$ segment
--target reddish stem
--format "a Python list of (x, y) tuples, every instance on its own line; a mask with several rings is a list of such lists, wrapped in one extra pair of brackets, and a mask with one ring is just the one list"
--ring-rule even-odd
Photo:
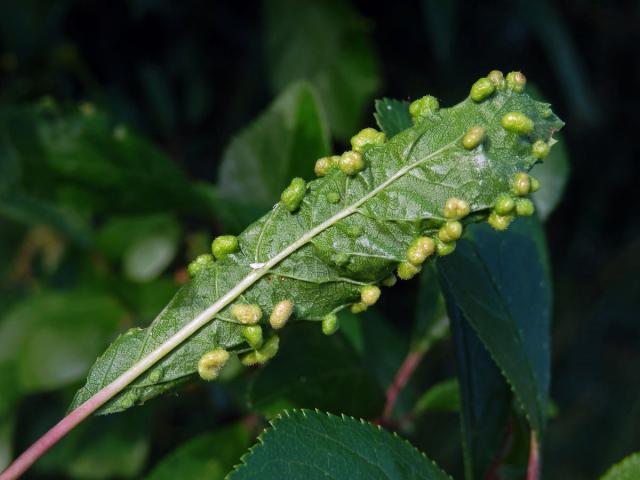
[(417, 367), (423, 358), (426, 352), (425, 350), (421, 350), (411, 352), (407, 355), (401, 366), (396, 374), (392, 383), (388, 388), (386, 394), (386, 401), (381, 420), (384, 422), (390, 419), (393, 410), (399, 394), (408, 382)]
[(498, 480), (498, 470), (510, 449), (512, 441), (513, 431), (513, 427), (512, 418), (509, 418), (501, 447), (497, 454), (491, 467), (487, 475), (486, 480)]
[(538, 441), (536, 432), (532, 429), (530, 439), (530, 447), (529, 460), (527, 472), (527, 480), (539, 480), (540, 476), (540, 455)]

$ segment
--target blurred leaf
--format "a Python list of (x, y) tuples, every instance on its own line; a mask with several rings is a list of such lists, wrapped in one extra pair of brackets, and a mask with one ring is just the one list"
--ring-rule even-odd
[(178, 237), (166, 234), (157, 234), (152, 236), (148, 236), (141, 240), (131, 245), (124, 257), (124, 272), (129, 279), (139, 282), (146, 282), (154, 279), (164, 271), (174, 258), (178, 248)]
[[(220, 168), (217, 191), (222, 198), (231, 200), (240, 205), (246, 205), (246, 210), (239, 210), (235, 213), (240, 216), (236, 221), (244, 225), (256, 218), (242, 213), (253, 215), (252, 207), (262, 213), (277, 202), (283, 189), (287, 186), (293, 177), (309, 178), (313, 176), (313, 169), (316, 159), (329, 154), (329, 138), (328, 131), (313, 88), (305, 83), (298, 83), (287, 88), (255, 121), (236, 136), (225, 150)], [(227, 208), (223, 202), (220, 208)]]
[(459, 384), (457, 379), (450, 379), (438, 383), (430, 387), (420, 398), (417, 402), (414, 408), (414, 414), (420, 414), (431, 411), (459, 412), (460, 408), (460, 401)]
[(414, 326), (412, 334), (412, 351), (426, 351), (436, 342), (446, 337), (449, 332), (449, 322), (441, 289), (438, 280), (437, 273), (433, 264), (428, 264), (423, 267), (419, 281), (418, 295)]
[(402, 131), (412, 126), (413, 122), (409, 110), (409, 101), (384, 98), (375, 100), (375, 111), (374, 116), (379, 127), (385, 134), (387, 138), (391, 138)]
[(640, 476), (640, 451), (627, 457), (620, 462), (609, 469), (601, 478), (601, 480), (637, 480)]
[(6, 416), (0, 416), (0, 472), (4, 470), (9, 464), (13, 457), (13, 437), (15, 418), (13, 415), (4, 417)]
[(379, 89), (380, 81), (376, 55), (367, 31), (369, 26), (346, 1), (334, 0), (319, 2), (302, 2), (295, 0), (266, 0), (264, 4), (266, 40), (266, 53), (269, 78), (273, 91), (278, 92), (295, 80), (309, 80), (317, 89), (332, 129), (339, 138), (346, 139), (355, 134), (371, 96)]
[(246, 426), (239, 424), (220, 429), (210, 433), (203, 434), (184, 443), (162, 459), (145, 479), (148, 480), (172, 480), (177, 479), (200, 480), (223, 480), (226, 475), (239, 460), (243, 453), (249, 445), (250, 438)]
[(455, 254), (439, 259), (439, 269), (448, 297), (448, 304), (456, 307), (471, 324), (512, 387), (517, 398), (524, 408), (533, 429), (543, 433), (546, 417), (550, 374), (549, 327), (551, 311), (551, 282), (544, 236), (539, 221), (534, 217), (516, 221), (507, 232), (496, 232), (485, 224), (473, 225), (468, 230), (468, 235), (459, 242)]
[(21, 166), (16, 152), (13, 146), (7, 140), (0, 137), (0, 196), (4, 195), (3, 194), (17, 183), (21, 176)]
[(31, 296), (13, 306), (0, 323), (0, 362), (11, 362), (15, 371), (16, 387), (22, 389), (25, 393), (58, 388), (80, 379), (94, 360), (107, 340), (113, 333), (126, 312), (115, 300), (102, 293), (78, 290), (66, 293), (45, 293)]
[(561, 201), (564, 193), (570, 170), (569, 157), (565, 142), (560, 134), (556, 134), (558, 143), (553, 146), (550, 153), (543, 163), (537, 165), (531, 170), (531, 174), (539, 179), (541, 185), (539, 191), (533, 194), (533, 197), (539, 217), (545, 221)]
[(137, 313), (141, 321), (146, 323), (154, 318), (164, 307), (171, 299), (177, 291), (178, 286), (172, 278), (161, 277), (154, 280), (142, 283), (125, 281), (124, 279), (120, 280), (115, 287), (127, 305), (130, 305), (133, 310)]
[(283, 337), (279, 354), (269, 365), (259, 371), (251, 383), (248, 396), (251, 408), (268, 417), (273, 417), (285, 409), (298, 408), (315, 408), (336, 413), (343, 413), (364, 418), (374, 418), (381, 411), (385, 400), (383, 391), (369, 371), (368, 365), (362, 362), (344, 338), (339, 335), (328, 337), (322, 334), (319, 323), (297, 324), (288, 329)]
[(422, 0), (422, 6), (426, 32), (430, 40), (432, 49), (436, 58), (441, 61), (451, 59), (454, 44), (454, 40), (458, 34), (456, 22), (457, 18), (457, 2), (454, 0)]
[(139, 72), (140, 82), (154, 121), (159, 125), (161, 131), (166, 134), (170, 134), (175, 125), (176, 113), (172, 101), (172, 96), (170, 87), (166, 79), (166, 73), (154, 65), (146, 64), (141, 67)]
[(336, 480), (448, 480), (448, 476), (407, 441), (371, 424), (348, 417), (338, 417), (320, 412), (296, 410), (284, 414), (272, 423), (272, 428), (268, 429), (261, 435), (260, 440), (242, 459), (243, 463), (230, 473), (229, 480), (255, 479), (268, 480), (279, 480), (283, 478), (314, 480), (325, 480), (329, 478)]
[[(457, 363), (461, 411), (462, 443), (465, 468), (465, 479), (470, 480), (487, 478), (487, 474), (495, 461), (505, 437), (512, 400), (510, 389), (500, 371), (462, 312), (451, 300), (448, 305)], [(447, 297), (451, 299), (453, 295), (445, 290)]]

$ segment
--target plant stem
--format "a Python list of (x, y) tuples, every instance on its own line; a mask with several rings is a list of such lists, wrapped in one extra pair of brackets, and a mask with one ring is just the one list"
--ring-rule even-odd
[(532, 429), (530, 437), (530, 447), (529, 460), (527, 472), (527, 480), (539, 480), (540, 476), (540, 457), (539, 446), (536, 432)]
[(422, 360), (427, 350), (418, 350), (409, 352), (395, 376), (393, 382), (388, 388), (386, 394), (386, 401), (381, 420), (384, 422), (389, 420), (392, 413), (399, 394), (408, 382), (415, 370)]

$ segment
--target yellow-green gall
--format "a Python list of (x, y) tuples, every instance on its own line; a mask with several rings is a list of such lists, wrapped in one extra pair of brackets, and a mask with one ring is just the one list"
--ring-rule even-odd
[(350, 309), (351, 313), (356, 314), (362, 313), (362, 312), (366, 311), (368, 307), (365, 303), (361, 302), (357, 302), (357, 303), (352, 304)]
[(388, 276), (382, 280), (381, 284), (386, 287), (393, 287), (397, 282), (397, 278), (393, 273)]
[(352, 151), (347, 151), (342, 154), (339, 161), (339, 167), (342, 171), (348, 175), (354, 175), (364, 169), (365, 163), (362, 154), (358, 152)]
[(201, 378), (206, 381), (212, 381), (216, 379), (229, 358), (229, 354), (225, 349), (218, 348), (203, 355), (198, 362), (198, 373)]
[(510, 214), (513, 210), (515, 206), (515, 201), (510, 195), (506, 194), (501, 194), (497, 199), (495, 203), (494, 210), (498, 215), (505, 215)]
[(352, 137), (350, 141), (353, 151), (362, 153), (367, 147), (377, 145), (383, 145), (386, 139), (384, 132), (380, 132), (373, 128), (368, 127), (362, 130)]
[(416, 266), (421, 265), (429, 256), (433, 255), (435, 248), (435, 243), (432, 238), (424, 236), (415, 239), (407, 250), (407, 261)]
[(532, 154), (536, 159), (543, 160), (547, 157), (550, 151), (550, 147), (544, 140), (538, 140), (533, 143), (532, 148)]
[(242, 327), (242, 336), (246, 339), (248, 344), (254, 349), (258, 349), (262, 346), (263, 340), (263, 332), (261, 326), (257, 325), (250, 325)]
[(485, 137), (486, 131), (483, 127), (479, 126), (471, 127), (463, 137), (462, 142), (465, 149), (470, 150), (475, 148), (482, 143)]
[(236, 251), (238, 247), (238, 240), (236, 236), (230, 235), (223, 235), (223, 236), (216, 237), (212, 243), (212, 252), (215, 258), (219, 260)]
[(520, 198), (516, 200), (516, 211), (517, 215), (522, 216), (532, 216), (535, 211), (534, 203), (530, 200), (525, 198)]
[(436, 241), (436, 251), (438, 256), (445, 256), (451, 254), (455, 250), (456, 246), (456, 242), (444, 242), (438, 238)]
[(469, 205), (465, 200), (453, 197), (446, 200), (443, 212), (445, 218), (455, 220), (460, 219), (466, 217), (470, 213), (470, 209)]
[(365, 305), (370, 306), (374, 305), (378, 300), (381, 294), (380, 288), (374, 285), (366, 285), (361, 290), (361, 300)]
[(490, 226), (497, 230), (502, 231), (507, 229), (513, 218), (511, 215), (500, 215), (493, 211), (489, 216), (487, 220)]
[(241, 359), (241, 363), (246, 366), (252, 366), (258, 364), (264, 364), (277, 354), (279, 347), (279, 337), (276, 334), (266, 341), (261, 349), (248, 353)]
[(493, 94), (495, 90), (495, 86), (493, 82), (489, 79), (485, 77), (482, 77), (473, 84), (470, 91), (470, 98), (476, 102), (480, 102), (487, 98)]
[(294, 178), (286, 189), (281, 193), (281, 202), (289, 212), (294, 212), (299, 208), (306, 191), (306, 182), (301, 178)]
[(499, 70), (492, 70), (487, 76), (487, 77), (496, 88), (497, 89), (502, 89), (505, 85), (505, 81), (503, 73)]
[(293, 303), (289, 300), (282, 300), (275, 305), (269, 318), (269, 322), (272, 328), (276, 329), (280, 329), (284, 327), (292, 314), (293, 310)]
[(262, 312), (259, 306), (255, 304), (233, 304), (230, 310), (233, 317), (241, 323), (247, 325), (252, 325), (256, 324), (261, 320), (262, 316)]
[(523, 134), (528, 134), (532, 132), (534, 127), (534, 124), (532, 120), (521, 112), (509, 112), (504, 115), (501, 120), (501, 124), (504, 129), (512, 133)]
[(515, 92), (520, 93), (524, 91), (527, 81), (525, 75), (518, 71), (515, 71), (507, 73), (506, 80), (507, 87)]
[(463, 227), (461, 223), (457, 221), (448, 221), (439, 229), (438, 233), (438, 237), (441, 241), (446, 242), (450, 242), (458, 240), (462, 236)]
[(213, 265), (214, 261), (213, 255), (207, 254), (200, 255), (191, 262), (189, 264), (187, 269), (190, 276), (193, 277), (199, 272)]
[(326, 195), (327, 201), (332, 204), (337, 204), (340, 200), (340, 195), (338, 192), (332, 191), (333, 192), (328, 192)]
[(409, 111), (414, 123), (419, 121), (428, 116), (429, 114), (437, 112), (439, 109), (439, 101), (435, 97), (428, 95), (423, 97), (412, 102), (409, 107)]
[(532, 176), (530, 176), (530, 188), (531, 192), (535, 192), (539, 190), (540, 188), (540, 183), (538, 179)]
[(339, 323), (337, 315), (332, 313), (325, 316), (322, 320), (322, 331), (324, 335), (331, 335), (335, 333), (339, 328)]
[(314, 173), (319, 177), (325, 176), (332, 168), (337, 167), (341, 156), (333, 155), (334, 156), (323, 157), (317, 160), (314, 167)]
[(518, 172), (514, 177), (512, 183), (512, 191), (515, 195), (520, 196), (525, 196), (531, 192), (531, 181), (530, 177), (527, 173), (523, 172)]
[(397, 272), (398, 278), (404, 280), (408, 280), (412, 278), (416, 275), (421, 271), (421, 266), (413, 265), (415, 264), (405, 261), (399, 264), (397, 268)]

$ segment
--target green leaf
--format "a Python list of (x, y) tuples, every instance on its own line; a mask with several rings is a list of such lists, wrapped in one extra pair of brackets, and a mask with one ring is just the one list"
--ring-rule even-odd
[(508, 419), (512, 403), (511, 391), (500, 371), (464, 315), (452, 300), (452, 294), (444, 287), (449, 300), (448, 309), (451, 320), (452, 334), (456, 355), (461, 409), (462, 445), (464, 457), (465, 478), (469, 480), (486, 478), (499, 453), (506, 434)]
[[(313, 166), (317, 158), (328, 155), (329, 151), (329, 137), (328, 130), (313, 87), (306, 83), (296, 83), (288, 88), (250, 125), (236, 136), (225, 150), (220, 167), (217, 192), (224, 200), (231, 200), (244, 207), (248, 214), (253, 214), (252, 209), (258, 209), (261, 213), (273, 206), (279, 199), (281, 192), (289, 183), (292, 177), (308, 178), (313, 173)], [(256, 217), (244, 217), (237, 220), (244, 225)], [(235, 214), (243, 214), (241, 209)]]
[(374, 116), (378, 125), (388, 138), (392, 137), (404, 130), (411, 127), (412, 123), (412, 119), (409, 110), (409, 102), (407, 101), (384, 98), (375, 101), (375, 111)]
[(7, 417), (3, 417), (0, 423), (0, 471), (3, 471), (9, 464), (13, 457), (13, 435), (15, 424), (14, 418), (12, 415)]
[(125, 313), (121, 305), (107, 295), (95, 292), (79, 290), (67, 293), (45, 293), (32, 296), (13, 306), (0, 323), (0, 363), (11, 362), (15, 371), (17, 385), (24, 393), (54, 389), (68, 384), (80, 379), (124, 317)]
[(418, 480), (445, 480), (450, 478), (424, 455), (405, 440), (378, 427), (349, 417), (339, 417), (324, 413), (301, 410), (288, 412), (272, 423), (272, 428), (261, 435), (259, 443), (242, 459), (243, 463), (228, 476), (229, 480), (258, 479), (265, 480), (289, 478), (313, 480), (323, 480), (330, 478), (337, 480)]
[(552, 301), (551, 282), (543, 230), (535, 218), (518, 220), (507, 233), (499, 234), (485, 225), (478, 225), (468, 231), (468, 237), (459, 242), (456, 254), (442, 259), (439, 263), (439, 268), (449, 296), (449, 302), (457, 307), (471, 324), (512, 387), (516, 397), (524, 408), (532, 428), (540, 432), (544, 430), (547, 408), (550, 373), (549, 327)]
[(319, 2), (301, 2), (294, 0), (266, 0), (264, 4), (265, 20), (265, 43), (269, 81), (274, 92), (280, 91), (293, 81), (306, 79), (317, 88), (332, 129), (338, 137), (345, 139), (351, 136), (359, 125), (368, 102), (380, 85), (378, 62), (364, 21), (345, 0), (334, 0)]
[(271, 364), (264, 368), (253, 378), (248, 395), (250, 407), (268, 417), (273, 417), (284, 409), (299, 408), (316, 408), (331, 412), (370, 418), (377, 416), (382, 410), (385, 399), (383, 391), (369, 371), (344, 338), (337, 334), (327, 339), (315, 325), (294, 325), (283, 337), (281, 351)]
[(620, 462), (609, 469), (601, 478), (601, 480), (637, 480), (640, 476), (640, 451), (627, 457)]
[[(539, 138), (548, 139), (563, 124), (556, 116), (546, 115), (547, 105), (535, 102), (526, 95), (503, 89), (486, 101), (477, 103), (469, 99), (449, 109), (442, 109), (382, 145), (367, 149), (363, 155), (366, 169), (350, 177), (337, 168), (331, 169), (325, 177), (309, 182), (299, 210), (292, 212), (279, 203), (238, 237), (238, 250), (203, 267), (193, 280), (183, 288), (147, 329), (121, 336), (93, 366), (86, 385), (77, 395), (72, 406), (77, 406), (144, 358), (158, 362), (130, 385), (104, 409), (102, 413), (122, 410), (171, 388), (194, 374), (200, 357), (214, 348), (223, 348), (242, 355), (247, 349), (242, 333), (243, 328), (231, 313), (234, 302), (255, 304), (261, 309), (264, 328), (268, 328), (268, 317), (276, 303), (286, 299), (293, 302), (295, 319), (320, 321), (326, 316), (358, 303), (363, 284), (380, 284), (406, 257), (407, 249), (418, 235), (435, 235), (444, 221), (443, 210), (447, 198), (458, 197), (468, 204), (471, 214), (465, 222), (484, 218), (498, 195), (509, 192), (514, 174), (530, 169), (536, 160), (531, 154), (531, 140)], [(510, 111), (522, 111), (535, 121), (535, 129), (528, 138), (508, 132), (499, 124), (502, 117)], [(462, 138), (469, 129), (477, 124), (486, 125), (487, 143), (472, 150), (463, 148)], [(337, 202), (327, 200), (327, 195), (340, 198)]]
[(209, 433), (203, 434), (188, 441), (181, 445), (160, 461), (146, 478), (146, 480), (172, 480), (176, 479), (205, 480), (223, 480), (228, 472), (238, 461), (243, 453), (249, 445), (250, 438), (247, 429), (244, 425), (238, 424)]
[(460, 409), (460, 401), (459, 384), (456, 379), (450, 379), (435, 384), (428, 389), (419, 399), (416, 403), (414, 410), (414, 414), (420, 414), (431, 411), (458, 412)]

